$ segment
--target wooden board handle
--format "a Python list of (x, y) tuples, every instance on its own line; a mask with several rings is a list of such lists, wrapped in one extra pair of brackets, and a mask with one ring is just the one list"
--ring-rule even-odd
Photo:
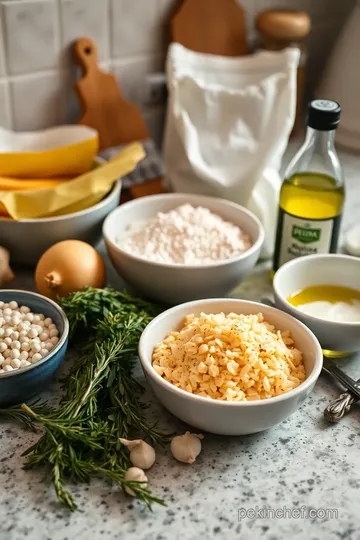
[(85, 74), (90, 70), (98, 71), (98, 58), (97, 47), (94, 41), (89, 38), (84, 37), (76, 40), (73, 46), (73, 50), (75, 57), (76, 61), (80, 64)]

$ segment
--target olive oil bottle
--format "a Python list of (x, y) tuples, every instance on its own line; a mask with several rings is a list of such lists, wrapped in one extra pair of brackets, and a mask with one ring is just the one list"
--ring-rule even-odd
[(339, 123), (341, 108), (337, 102), (329, 100), (317, 99), (310, 103), (308, 113), (308, 124), (305, 142), (293, 159), (287, 169), (280, 193), (280, 200), (273, 269), (275, 271), (283, 264), (292, 259), (302, 256), (319, 253), (336, 253), (345, 193), (343, 172), (334, 145), (335, 131)]

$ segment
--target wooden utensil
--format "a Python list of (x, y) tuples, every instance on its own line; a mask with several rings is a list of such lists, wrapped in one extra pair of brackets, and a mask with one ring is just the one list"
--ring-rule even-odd
[(241, 56), (247, 54), (245, 17), (243, 8), (234, 0), (185, 0), (173, 18), (171, 24), (172, 41), (180, 43), (189, 49), (197, 52), (228, 56)]
[(114, 75), (104, 72), (99, 68), (97, 60), (97, 48), (94, 42), (89, 38), (80, 38), (75, 41), (73, 49), (76, 60), (81, 66), (83, 70), (83, 77), (76, 83), (75, 88), (82, 106), (83, 113), (78, 123), (94, 128), (99, 132), (100, 150), (136, 141), (141, 141), (149, 138), (149, 133), (145, 122), (139, 109), (131, 103), (125, 100)]

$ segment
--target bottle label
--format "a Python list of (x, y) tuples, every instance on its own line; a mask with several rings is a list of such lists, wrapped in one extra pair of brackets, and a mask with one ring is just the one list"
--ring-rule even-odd
[(336, 250), (341, 217), (340, 215), (330, 219), (322, 220), (316, 220), (300, 218), (292, 215), (280, 209), (276, 242), (274, 268), (276, 270), (285, 263), (297, 257), (314, 254), (335, 252)]

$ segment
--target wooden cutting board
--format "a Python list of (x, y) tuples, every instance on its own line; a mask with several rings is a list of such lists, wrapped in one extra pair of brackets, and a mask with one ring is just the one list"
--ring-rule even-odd
[(172, 41), (180, 43), (189, 49), (197, 52), (228, 56), (241, 56), (247, 54), (245, 16), (243, 8), (234, 0), (184, 0), (182, 5), (173, 18), (171, 24)]
[(139, 109), (134, 105), (124, 99), (115, 76), (111, 74), (103, 72), (98, 65), (96, 44), (89, 38), (80, 38), (75, 41), (73, 49), (76, 60), (81, 66), (83, 70), (83, 77), (77, 82), (75, 86), (82, 108), (82, 116), (77, 123), (94, 128), (99, 132), (100, 150), (132, 142), (145, 140), (149, 138), (149, 133), (145, 122)]

